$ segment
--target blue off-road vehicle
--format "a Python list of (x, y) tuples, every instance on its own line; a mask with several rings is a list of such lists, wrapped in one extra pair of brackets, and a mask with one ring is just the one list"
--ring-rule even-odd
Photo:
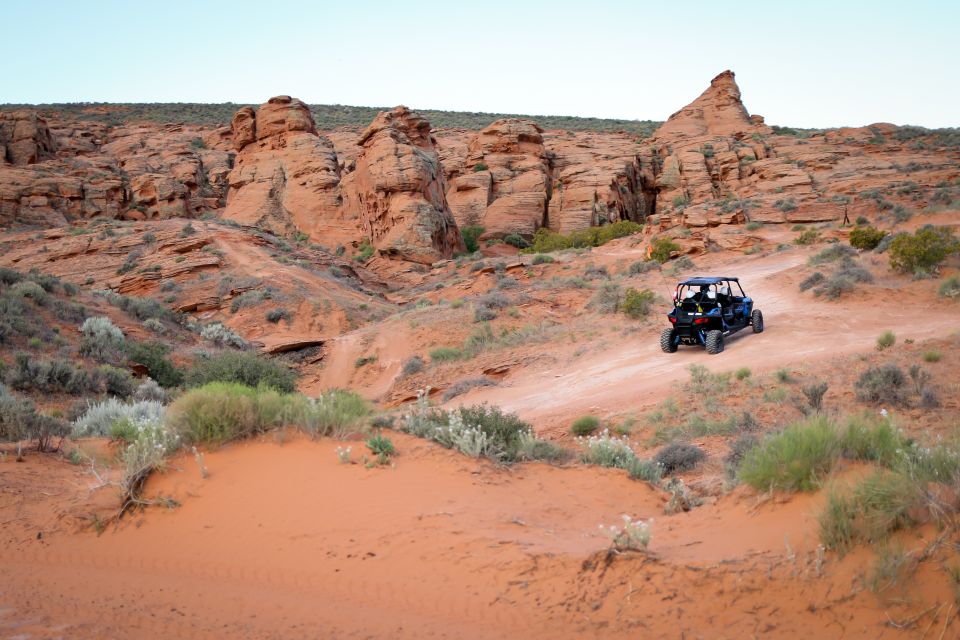
[(672, 327), (664, 329), (660, 337), (660, 345), (663, 351), (669, 353), (676, 352), (679, 345), (703, 345), (708, 353), (717, 354), (724, 350), (724, 338), (750, 325), (755, 333), (761, 333), (764, 328), (762, 312), (754, 307), (752, 299), (745, 294), (737, 277), (695, 277), (677, 284), (674, 297), (674, 309), (667, 315)]

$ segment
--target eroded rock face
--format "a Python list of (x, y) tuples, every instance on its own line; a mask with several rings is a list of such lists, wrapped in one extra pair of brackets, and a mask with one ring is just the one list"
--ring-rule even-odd
[(444, 177), (428, 122), (417, 114), (402, 106), (387, 112), (381, 112), (359, 139), (360, 150), (356, 160), (356, 169), (343, 181), (344, 205), (348, 210), (357, 210), (362, 232), (382, 254), (428, 264), (465, 249), (459, 230), (446, 202)]
[(28, 165), (53, 156), (56, 150), (56, 145), (45, 120), (34, 111), (24, 110), (0, 113), (0, 161), (7, 162), (16, 165)]
[(240, 109), (232, 119), (233, 147), (239, 151), (229, 178), (230, 191), (223, 217), (245, 225), (260, 226), (281, 235), (300, 232), (325, 245), (332, 246), (356, 240), (355, 220), (344, 216), (339, 206), (341, 201), (339, 191), (340, 173), (333, 145), (329, 139), (317, 134), (309, 108), (301, 101), (286, 96), (274, 97), (256, 111), (248, 107)]
[(0, 112), (0, 139), (6, 164), (0, 166), (0, 227), (21, 224), (46, 227), (57, 226), (92, 217), (146, 219), (191, 216), (223, 206), (231, 157), (216, 133), (202, 128), (177, 125), (128, 125), (111, 127), (94, 121), (47, 121), (35, 112), (22, 111)]

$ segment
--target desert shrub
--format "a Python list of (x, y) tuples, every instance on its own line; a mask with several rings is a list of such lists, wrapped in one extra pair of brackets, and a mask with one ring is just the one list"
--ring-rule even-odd
[(507, 244), (515, 247), (521, 249), (528, 248), (530, 245), (530, 243), (520, 235), (516, 233), (511, 233), (504, 236), (503, 241)]
[(828, 385), (825, 381), (818, 383), (812, 383), (808, 385), (804, 385), (801, 390), (808, 403), (809, 409), (818, 413), (822, 410), (822, 403), (823, 397), (828, 389)]
[(940, 284), (938, 291), (939, 295), (942, 297), (958, 300), (960, 300), (960, 277), (953, 276)]
[(156, 334), (161, 335), (165, 334), (167, 330), (163, 322), (155, 318), (148, 318), (144, 323), (144, 327)]
[(699, 463), (705, 459), (706, 455), (703, 450), (694, 445), (683, 443), (674, 443), (660, 449), (654, 456), (654, 460), (663, 470), (666, 475), (690, 470), (696, 467)]
[(728, 472), (731, 476), (735, 476), (736, 472), (739, 468), (743, 458), (747, 452), (758, 446), (761, 441), (756, 435), (751, 434), (747, 434), (739, 437), (730, 444), (730, 453), (723, 459)]
[(106, 393), (121, 398), (127, 398), (131, 396), (135, 390), (136, 384), (130, 372), (110, 365), (102, 365), (97, 371), (103, 381)]
[(799, 287), (801, 291), (805, 291), (824, 282), (826, 278), (823, 273), (817, 271), (806, 278), (800, 283)]
[(912, 513), (921, 505), (922, 493), (918, 484), (902, 474), (883, 470), (877, 470), (858, 482), (850, 491), (842, 492), (835, 488), (829, 492), (826, 507), (819, 517), (821, 540), (827, 548), (843, 550), (858, 542), (868, 542), (873, 543), (885, 540), (890, 533), (913, 523)]
[(495, 386), (496, 383), (491, 379), (483, 376), (460, 380), (445, 390), (442, 396), (442, 400), (446, 402), (475, 388), (491, 386)]
[(876, 249), (887, 234), (883, 231), (870, 226), (854, 228), (850, 233), (849, 240), (851, 246), (859, 250), (868, 251)]
[(240, 349), (245, 349), (249, 346), (245, 340), (236, 333), (229, 329), (219, 322), (214, 322), (203, 327), (200, 333), (201, 337), (221, 346), (231, 346)]
[[(248, 290), (233, 298), (230, 307), (231, 313), (236, 313), (242, 309), (256, 306), (262, 302), (266, 297), (263, 290)], [(228, 285), (224, 287), (225, 290), (222, 295), (228, 292), (232, 283), (232, 279), (227, 281)]]
[(810, 245), (816, 243), (819, 239), (819, 232), (815, 229), (806, 229), (800, 233), (800, 235), (793, 241), (798, 245)]
[(927, 226), (918, 230), (912, 235), (899, 235), (893, 239), (890, 245), (890, 264), (893, 269), (905, 273), (929, 273), (936, 272), (942, 262), (951, 254), (960, 250), (960, 243), (954, 235), (951, 227), (939, 227)]
[(14, 359), (13, 366), (7, 374), (7, 381), (14, 389), (52, 393), (57, 392), (65, 392), (77, 395), (98, 390), (100, 382), (98, 376), (92, 376), (86, 373), (83, 369), (75, 368), (65, 360), (55, 360), (51, 361), (36, 359), (27, 353), (16, 353)]
[(612, 282), (607, 282), (602, 285), (594, 295), (589, 304), (590, 307), (602, 314), (611, 314), (616, 312), (620, 304), (621, 296), (621, 289), (619, 284)]
[(876, 341), (876, 348), (878, 351), (882, 351), (894, 345), (896, 341), (896, 336), (891, 330), (887, 330), (878, 337)]
[(92, 317), (86, 319), (81, 326), (80, 331), (82, 335), (80, 350), (81, 355), (90, 356), (102, 361), (110, 361), (115, 359), (124, 345), (124, 336), (121, 330), (115, 326), (108, 317)]
[(488, 170), (488, 166), (484, 163), (483, 162), (479, 162), (474, 165), (473, 170), (475, 172), (487, 171)]
[(712, 374), (704, 365), (692, 364), (687, 367), (690, 373), (690, 379), (688, 383), (687, 388), (696, 395), (707, 396), (717, 394), (723, 392), (727, 388), (730, 376), (729, 373)]
[(484, 295), (480, 296), (475, 300), (474, 305), (477, 308), (484, 308), (500, 310), (507, 308), (513, 303), (509, 296), (498, 291), (492, 291)]
[(655, 294), (651, 290), (647, 289), (640, 291), (633, 288), (628, 288), (624, 294), (623, 299), (620, 303), (620, 308), (626, 316), (636, 319), (648, 316), (655, 298)]
[(39, 305), (43, 305), (47, 303), (48, 294), (47, 290), (40, 284), (32, 280), (21, 280), (11, 285), (9, 289), (10, 295), (23, 298), (27, 298)]
[(186, 374), (185, 380), (188, 387), (197, 387), (212, 382), (234, 382), (253, 387), (264, 385), (285, 392), (292, 392), (295, 388), (296, 374), (283, 365), (246, 352), (233, 352), (227, 351), (208, 358), (198, 359)]
[(183, 373), (166, 357), (171, 348), (162, 342), (150, 342), (146, 343), (137, 342), (128, 344), (126, 350), (129, 361), (146, 367), (149, 376), (163, 387), (175, 387), (183, 383)]
[(651, 260), (660, 263), (664, 263), (668, 261), (673, 253), (681, 250), (681, 247), (667, 238), (657, 238), (651, 244), (651, 252), (650, 254)]
[(750, 231), (755, 231), (760, 229), (763, 227), (763, 223), (757, 221), (753, 221), (745, 224), (745, 230)]
[(110, 397), (100, 402), (89, 404), (83, 414), (72, 423), (72, 433), (74, 437), (85, 437), (108, 436), (113, 424), (118, 421), (125, 420), (136, 426), (143, 424), (162, 422), (166, 413), (162, 402), (152, 400), (136, 401), (131, 403), (125, 402), (114, 397)]
[(407, 376), (414, 375), (421, 372), (425, 367), (425, 362), (419, 355), (415, 355), (404, 362), (402, 369), (402, 375)]
[(623, 527), (613, 525), (608, 527), (600, 526), (604, 534), (611, 539), (611, 549), (618, 552), (629, 551), (640, 551), (648, 546), (651, 536), (652, 519), (645, 522), (641, 520), (633, 521), (629, 515), (623, 514)]
[(602, 265), (598, 266), (591, 264), (585, 268), (583, 278), (589, 281), (599, 279), (609, 279), (610, 275), (606, 267)]
[(797, 204), (794, 198), (790, 197), (785, 199), (779, 199), (775, 201), (774, 206), (777, 209), (784, 212), (791, 212), (797, 209)]
[(466, 226), (461, 229), (461, 235), (464, 241), (466, 248), (469, 253), (473, 253), (479, 250), (479, 238), (485, 230), (484, 227), (478, 226)]
[(161, 302), (155, 299), (146, 297), (134, 297), (121, 295), (114, 292), (106, 292), (102, 294), (110, 304), (120, 309), (140, 321), (144, 321), (150, 318), (176, 320), (177, 316), (164, 307)]
[(660, 262), (652, 259), (645, 261), (638, 261), (631, 264), (629, 268), (629, 275), (633, 276), (636, 275), (640, 275), (660, 268)]
[(430, 351), (430, 358), (432, 362), (447, 362), (462, 359), (465, 357), (465, 353), (460, 349), (452, 347), (440, 347)]
[(535, 265), (540, 264), (546, 264), (554, 262), (554, 257), (544, 254), (539, 254), (539, 253), (534, 256), (532, 263)]
[(605, 428), (600, 434), (588, 436), (585, 440), (581, 439), (584, 449), (581, 458), (584, 463), (608, 467), (625, 469), (631, 461), (635, 459), (636, 455), (625, 438), (618, 438), (610, 434)]
[(372, 454), (376, 456), (379, 464), (388, 464), (390, 459), (396, 452), (395, 446), (391, 440), (380, 433), (376, 433), (367, 440), (365, 444)]
[(942, 353), (936, 350), (931, 350), (923, 353), (922, 357), (925, 362), (932, 363), (939, 362), (942, 357)]
[(659, 485), (664, 473), (663, 467), (657, 462), (635, 457), (628, 461), (625, 468), (628, 474), (631, 479), (645, 481), (656, 486)]
[(57, 318), (66, 322), (73, 323), (82, 322), (87, 316), (87, 308), (81, 304), (62, 300), (54, 300), (51, 306), (53, 313)]
[(828, 299), (833, 300), (840, 298), (843, 294), (851, 292), (855, 290), (855, 285), (853, 280), (838, 274), (835, 274), (814, 289), (813, 294), (818, 297), (822, 296)]
[(859, 263), (848, 256), (844, 256), (833, 277), (836, 278), (844, 278), (857, 283), (869, 283), (873, 282), (873, 276), (868, 270), (862, 267)]
[(36, 440), (38, 450), (42, 452), (53, 450), (53, 439), (61, 439), (69, 433), (69, 428), (66, 422), (56, 417), (38, 413), (32, 401), (25, 398), (18, 398), (8, 392), (4, 386), (0, 383), (0, 441), (13, 442), (19, 443), (24, 440)]
[(354, 363), (354, 367), (358, 369), (369, 364), (372, 364), (376, 362), (378, 358), (376, 354), (368, 356), (362, 356), (357, 358)]
[(811, 257), (808, 262), (812, 265), (818, 265), (830, 262), (834, 262), (842, 258), (856, 256), (856, 251), (850, 246), (839, 244), (834, 244)]
[(133, 394), (133, 401), (153, 401), (165, 403), (167, 399), (167, 393), (157, 382), (150, 378), (146, 378), (137, 386)]
[(855, 386), (856, 397), (861, 401), (873, 404), (889, 404), (901, 406), (907, 404), (909, 397), (909, 389), (906, 378), (900, 368), (893, 364), (888, 363), (880, 366), (871, 366), (860, 376)]
[(820, 479), (833, 468), (840, 454), (839, 437), (833, 424), (823, 416), (817, 416), (789, 426), (779, 433), (765, 440), (744, 455), (738, 474), (740, 479), (758, 490), (776, 489), (790, 491), (814, 489)]
[(284, 308), (277, 308), (267, 312), (266, 317), (267, 321), (275, 324), (282, 320), (286, 320), (289, 324), (292, 320), (292, 317), (289, 311)]
[(536, 438), (532, 431), (521, 435), (520, 442), (517, 455), (519, 460), (540, 461), (554, 463), (566, 461), (570, 457), (570, 453), (565, 449), (549, 441)]
[(743, 380), (750, 377), (752, 373), (750, 369), (746, 367), (742, 367), (735, 372), (735, 377), (739, 380)]
[(496, 311), (488, 307), (476, 307), (474, 310), (474, 322), (486, 322), (494, 320), (498, 317)]
[(12, 269), (5, 267), (0, 267), (0, 284), (7, 285), (11, 285), (17, 283), (25, 278), (24, 274)]
[(854, 460), (874, 461), (886, 467), (894, 466), (910, 446), (908, 439), (887, 419), (876, 421), (866, 416), (855, 416), (848, 419), (846, 426), (840, 430), (840, 444), (843, 457)]
[(588, 436), (598, 429), (600, 425), (600, 419), (591, 415), (585, 415), (575, 420), (571, 426), (571, 433), (577, 436)]
[(900, 204), (895, 204), (892, 214), (894, 221), (900, 223), (905, 222), (911, 219), (913, 215), (913, 212)]

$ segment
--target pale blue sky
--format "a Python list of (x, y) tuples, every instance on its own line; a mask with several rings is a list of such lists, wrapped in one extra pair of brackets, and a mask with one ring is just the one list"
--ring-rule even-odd
[(709, 2), (696, 0), (645, 2), (602, 0), (535, 2), (490, 0), (465, 3), (353, 0), (333, 2), (168, 0), (163, 2), (95, 0), (3, 0), (0, 10), (5, 25), (0, 38), (0, 102), (262, 102), (276, 94), (291, 94), (310, 103), (329, 103), (538, 114), (552, 114), (662, 120), (697, 96), (713, 76), (727, 68), (735, 70), (748, 110), (765, 116), (768, 123), (812, 127), (868, 124), (879, 121), (935, 127), (960, 125), (960, 44), (960, 1), (905, 1)]

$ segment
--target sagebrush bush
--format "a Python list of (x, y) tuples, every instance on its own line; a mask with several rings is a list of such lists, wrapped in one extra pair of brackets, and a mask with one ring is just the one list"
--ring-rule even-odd
[(80, 350), (81, 355), (93, 357), (101, 361), (114, 361), (124, 345), (125, 340), (123, 332), (107, 317), (88, 317), (79, 328), (82, 335)]
[(819, 239), (819, 232), (815, 229), (806, 229), (800, 233), (800, 235), (793, 241), (798, 245), (810, 245), (816, 243)]
[(165, 403), (167, 399), (167, 393), (157, 382), (150, 378), (146, 378), (137, 386), (133, 394), (133, 401), (155, 401)]
[(39, 451), (49, 451), (53, 449), (53, 441), (65, 437), (69, 432), (69, 425), (64, 421), (55, 417), (39, 413), (31, 400), (27, 398), (19, 398), (8, 392), (4, 386), (0, 383), (0, 442), (14, 442), (19, 443), (25, 440), (35, 440)]
[(296, 383), (296, 374), (282, 364), (259, 357), (252, 353), (226, 351), (210, 357), (198, 359), (186, 374), (185, 381), (188, 387), (196, 387), (212, 382), (234, 382), (253, 387), (264, 385), (286, 392), (294, 391)]
[(72, 432), (74, 437), (85, 437), (108, 436), (114, 423), (124, 419), (134, 425), (162, 422), (166, 411), (162, 402), (154, 400), (145, 400), (128, 403), (114, 397), (110, 397), (100, 402), (89, 404), (85, 412), (72, 423)]
[(289, 324), (292, 320), (292, 316), (288, 310), (284, 308), (277, 308), (267, 312), (266, 317), (267, 321), (275, 324), (282, 320), (286, 320)]
[(645, 261), (638, 261), (631, 264), (629, 268), (629, 274), (631, 276), (644, 274), (650, 271), (659, 269), (661, 265), (659, 261), (652, 259)]
[(621, 289), (619, 284), (612, 282), (608, 282), (601, 285), (591, 300), (589, 306), (601, 314), (611, 314), (616, 312), (620, 305), (621, 299)]
[(136, 386), (133, 376), (128, 370), (119, 368), (109, 365), (102, 365), (97, 371), (103, 381), (106, 393), (122, 398), (128, 398), (134, 393)]
[(654, 460), (663, 470), (664, 475), (691, 470), (706, 458), (705, 452), (697, 446), (684, 443), (674, 443), (664, 447), (655, 454)]
[(421, 372), (425, 367), (425, 363), (422, 357), (415, 355), (404, 362), (402, 369), (402, 375), (407, 376), (414, 375)]
[(896, 341), (896, 337), (893, 331), (887, 330), (878, 337), (876, 341), (876, 350), (881, 351), (893, 346)]
[(240, 349), (245, 349), (249, 346), (247, 342), (236, 333), (226, 327), (222, 323), (217, 322), (204, 326), (200, 333), (203, 338), (222, 346), (231, 346)]
[(871, 366), (861, 375), (855, 385), (856, 396), (861, 401), (873, 404), (888, 404), (896, 406), (904, 406), (909, 402), (910, 390), (906, 377), (901, 369), (893, 364), (889, 363), (879, 366)]
[(776, 489), (790, 491), (814, 489), (822, 478), (833, 468), (840, 454), (840, 441), (834, 425), (825, 417), (817, 416), (791, 425), (779, 433), (763, 441), (744, 455), (738, 474), (740, 479), (758, 490)]
[(11, 285), (9, 291), (11, 295), (18, 297), (27, 298), (39, 305), (44, 305), (47, 301), (47, 290), (40, 284), (32, 280), (22, 280)]
[(840, 244), (834, 244), (819, 252), (813, 256), (808, 260), (809, 264), (814, 265), (818, 265), (839, 260), (845, 257), (850, 257), (856, 255), (856, 251), (852, 247)]
[(493, 386), (497, 385), (494, 380), (484, 376), (479, 376), (458, 381), (445, 390), (442, 395), (442, 401), (446, 402), (475, 388)]
[(805, 291), (824, 282), (826, 278), (823, 273), (817, 271), (801, 281), (799, 287), (801, 291)]
[(960, 300), (960, 277), (954, 276), (941, 283), (938, 289), (938, 293), (942, 297), (958, 300)]

